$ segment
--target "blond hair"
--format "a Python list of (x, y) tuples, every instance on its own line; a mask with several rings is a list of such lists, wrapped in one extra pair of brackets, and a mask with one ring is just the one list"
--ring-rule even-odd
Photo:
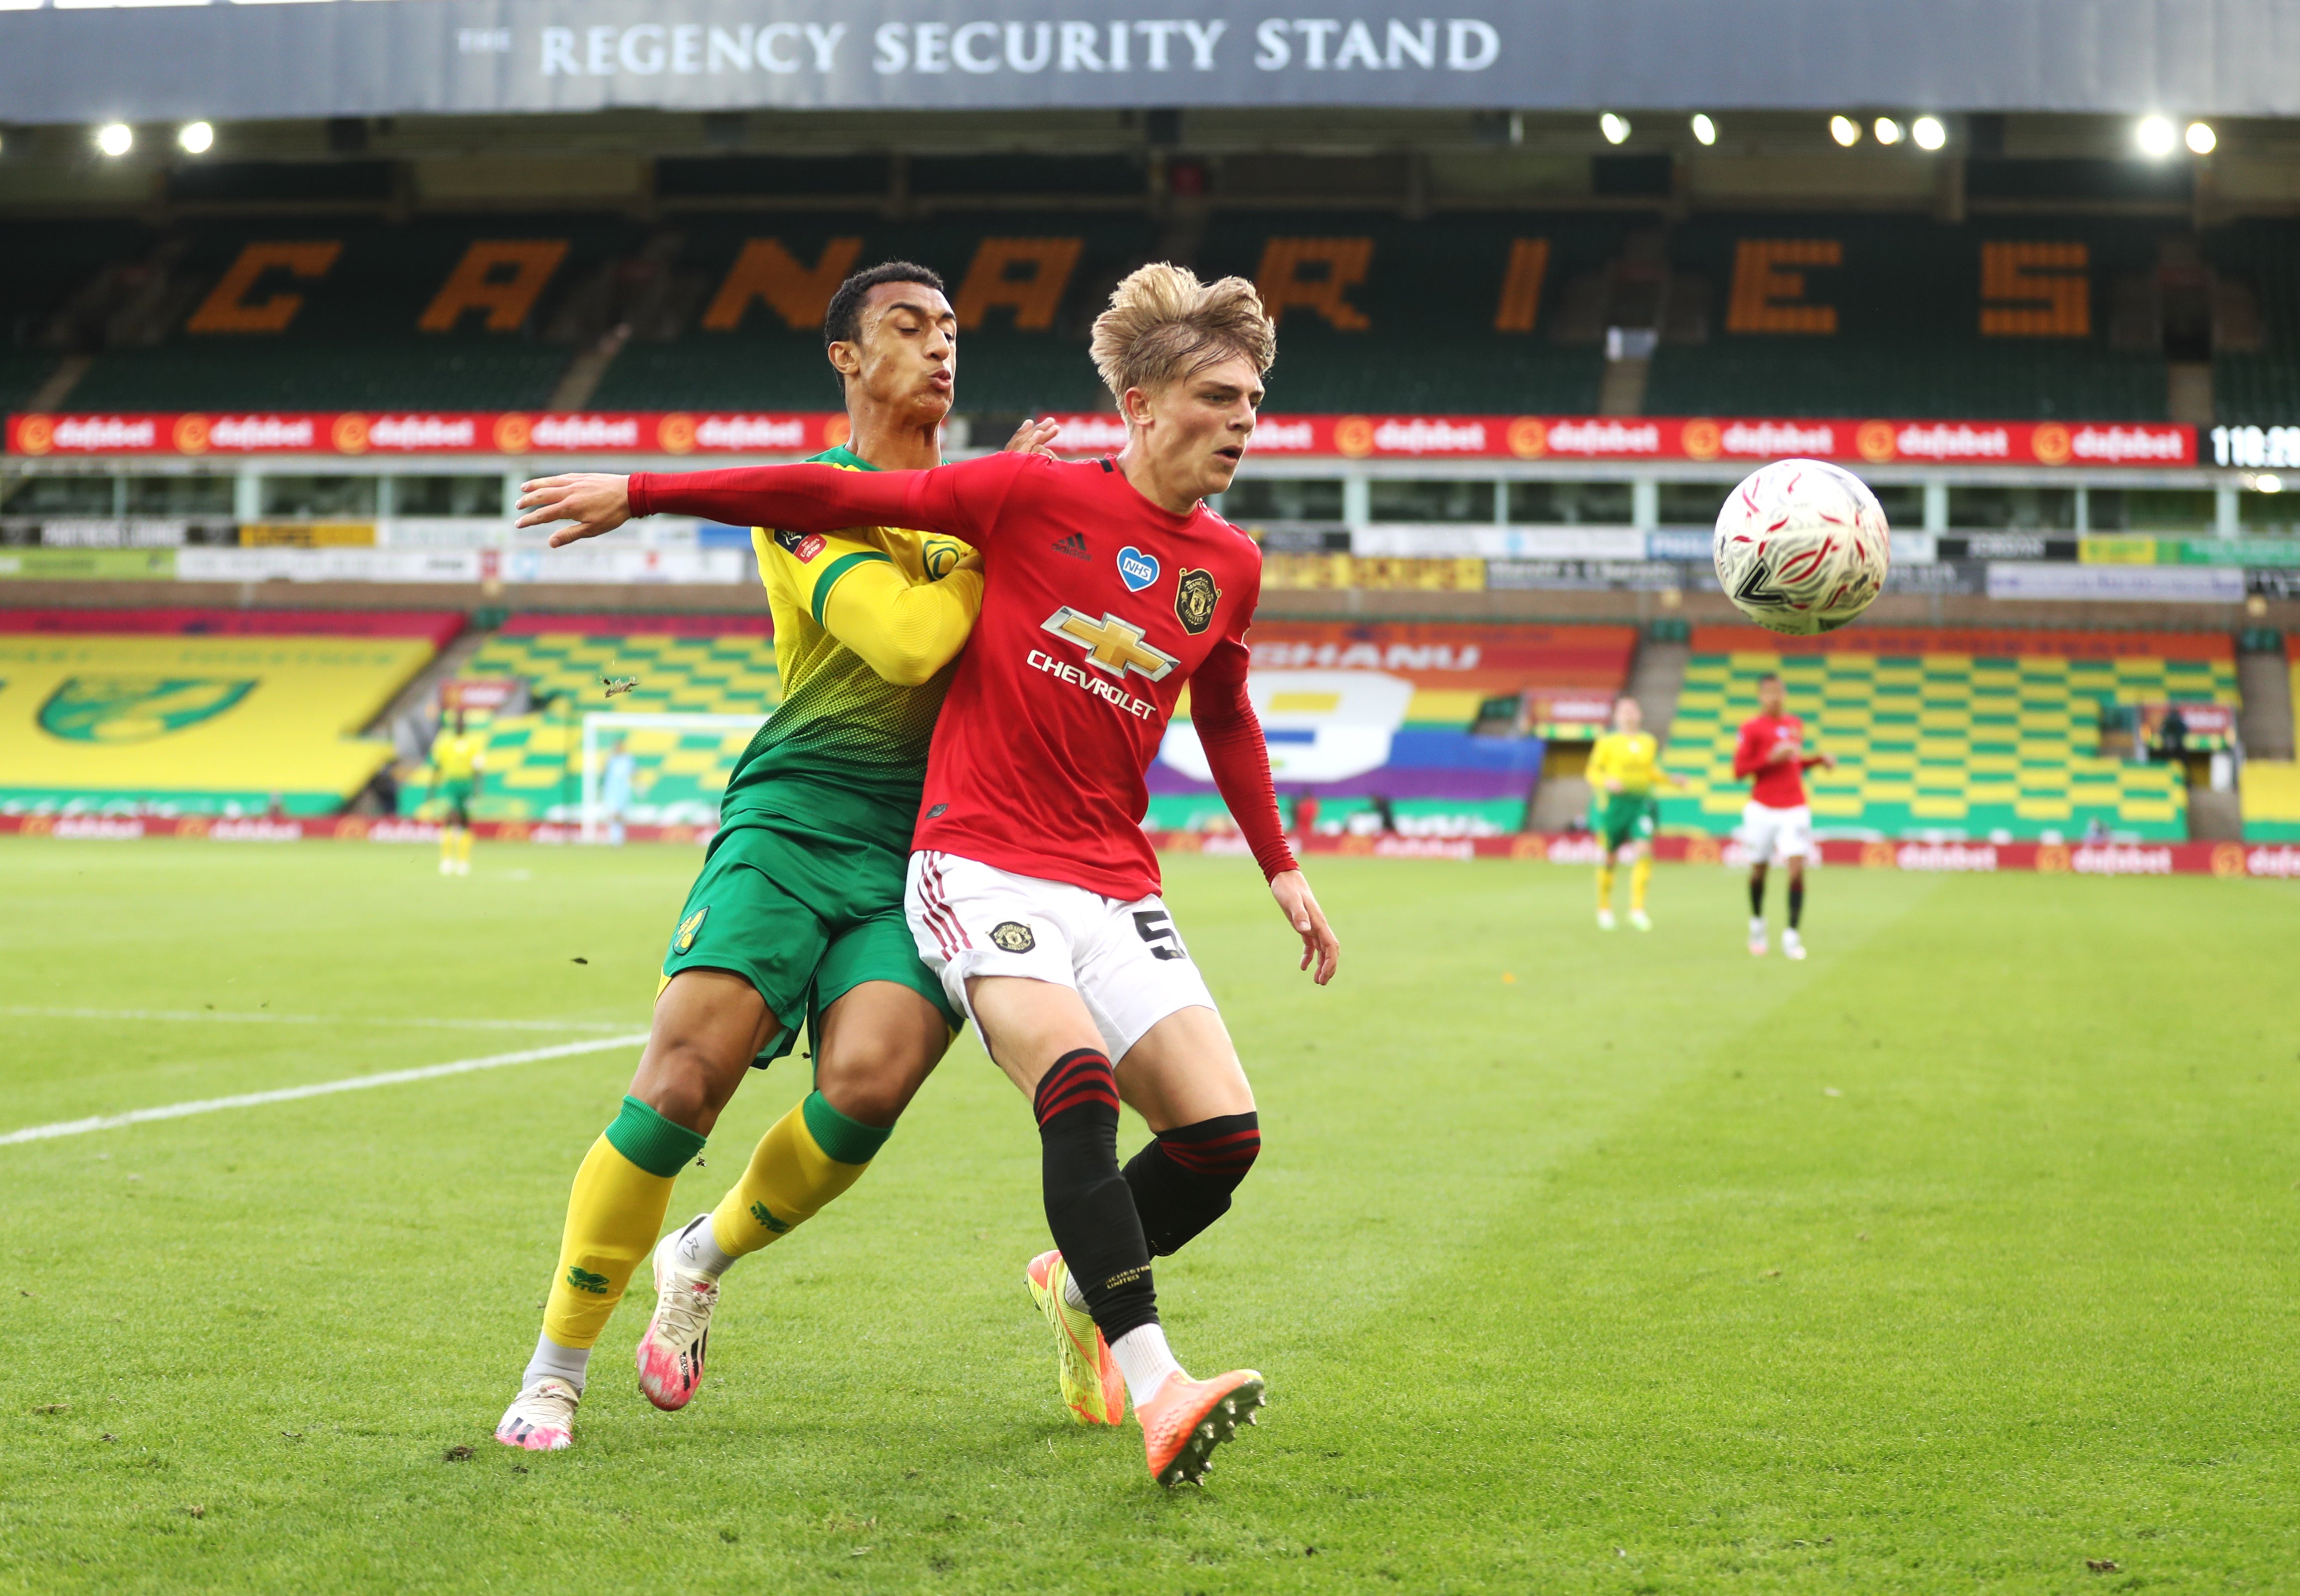
[(1129, 388), (1154, 387), (1184, 378), (1221, 361), (1242, 355), (1263, 373), (1275, 362), (1275, 329), (1252, 282), (1235, 276), (1204, 284), (1188, 270), (1168, 262), (1144, 265), (1121, 281), (1093, 326), (1090, 353), (1101, 378), (1112, 395), (1121, 400)]

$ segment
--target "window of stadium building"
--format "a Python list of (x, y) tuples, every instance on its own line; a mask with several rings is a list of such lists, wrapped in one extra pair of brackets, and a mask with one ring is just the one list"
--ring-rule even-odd
[(2273, 493), (2244, 493), (2239, 499), (2239, 513), (2242, 530), (2246, 536), (2300, 536), (2300, 493), (2279, 491)]
[(498, 475), (450, 475), (400, 476), (390, 478), (390, 510), (394, 515), (404, 517), (501, 517), (505, 510), (504, 478)]
[(1496, 484), (1490, 481), (1430, 480), (1375, 480), (1369, 485), (1369, 517), (1375, 521), (1410, 522), (1465, 522), (1492, 524), (1496, 520)]
[(1344, 484), (1337, 479), (1248, 478), (1238, 481), (1221, 497), (1220, 512), (1227, 519), (1240, 524), (1271, 520), (1339, 521), (1343, 517)]
[(372, 476), (285, 475), (263, 477), (261, 486), (261, 513), (267, 518), (292, 520), (328, 517), (372, 517), (377, 511), (378, 479)]
[[(1624, 527), (1632, 523), (1632, 485), (1624, 481), (1562, 482), (1522, 482), (1509, 484), (1507, 500), (1508, 519), (1512, 524), (1540, 525), (1601, 525)], [(1713, 522), (1713, 507), (1708, 517)]]
[(2076, 528), (2076, 495), (2073, 488), (1980, 486), (1968, 487), (1952, 486), (1949, 491), (1949, 524), (1961, 529), (2072, 530)]
[(2215, 494), (2209, 490), (2093, 488), (2088, 495), (2088, 523), (2089, 531), (2210, 533), (2216, 526)]
[(17, 516), (109, 516), (115, 513), (113, 480), (109, 475), (43, 475), (17, 478), (0, 486), (0, 514)]
[(230, 516), (234, 511), (236, 479), (229, 476), (212, 474), (153, 475), (129, 477), (126, 486), (126, 510), (129, 514), (139, 516)]
[(1665, 482), (1658, 485), (1657, 521), (1662, 527), (1678, 528), (1713, 527), (1723, 503), (1738, 484), (1731, 481)]

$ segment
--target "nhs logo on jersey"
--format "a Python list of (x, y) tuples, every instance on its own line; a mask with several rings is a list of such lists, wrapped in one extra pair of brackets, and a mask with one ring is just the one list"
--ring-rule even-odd
[(1130, 592), (1140, 593), (1154, 583), (1160, 575), (1160, 563), (1155, 558), (1129, 545), (1121, 550), (1118, 557), (1118, 568), (1122, 580)]

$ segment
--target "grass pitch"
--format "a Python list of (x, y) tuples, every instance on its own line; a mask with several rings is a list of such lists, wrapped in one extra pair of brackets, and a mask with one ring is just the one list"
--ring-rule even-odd
[[(675, 1417), (647, 1408), (629, 1370), (645, 1278), (601, 1345), (574, 1451), (531, 1457), (488, 1439), (532, 1342), (569, 1178), (629, 1079), (631, 1048), (0, 1148), (0, 1589), (1460, 1592), (2270, 1590), (2300, 1584), (2294, 1390), (2300, 889), (2262, 882), (1823, 873), (1812, 884), (1805, 965), (1746, 957), (1738, 882), (1717, 869), (1658, 871), (1651, 935), (1591, 928), (1588, 872), (1528, 865), (1319, 860), (1312, 874), (1346, 939), (1344, 977), (1323, 993), (1294, 974), (1285, 932), (1243, 860), (1171, 860), (1169, 893), (1255, 1076), (1269, 1147), (1231, 1217), (1159, 1272), (1173, 1341), (1193, 1367), (1261, 1367), (1274, 1406), (1199, 1491), (1163, 1493), (1146, 1477), (1138, 1433), (1086, 1434), (1068, 1424), (1020, 1271), (1044, 1239), (1027, 1106), (963, 1041), (855, 1192), (729, 1276), (705, 1392)], [(637, 1031), (693, 853), (482, 848), (471, 879), (441, 880), (421, 849), (0, 843), (0, 1130)], [(677, 1223), (712, 1202), (805, 1076), (788, 1064), (749, 1082), (671, 1209)]]

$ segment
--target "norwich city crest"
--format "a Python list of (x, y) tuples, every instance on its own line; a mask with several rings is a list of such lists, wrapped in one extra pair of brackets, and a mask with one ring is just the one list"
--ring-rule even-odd
[(254, 679), (202, 678), (112, 676), (80, 676), (68, 678), (57, 686), (38, 712), (40, 728), (61, 739), (113, 745), (151, 741), (218, 717), (239, 703), (257, 684)]
[(1187, 632), (1193, 636), (1204, 634), (1211, 624), (1221, 594), (1210, 572), (1203, 569), (1184, 569), (1178, 583), (1175, 604), (1177, 617)]
[(950, 574), (966, 553), (965, 546), (951, 539), (941, 537), (929, 537), (921, 545), (921, 561), (924, 573), (929, 581), (939, 581)]
[(708, 906), (704, 905), (683, 919), (677, 930), (671, 948), (674, 955), (682, 955), (691, 950), (695, 944), (708, 912)]

